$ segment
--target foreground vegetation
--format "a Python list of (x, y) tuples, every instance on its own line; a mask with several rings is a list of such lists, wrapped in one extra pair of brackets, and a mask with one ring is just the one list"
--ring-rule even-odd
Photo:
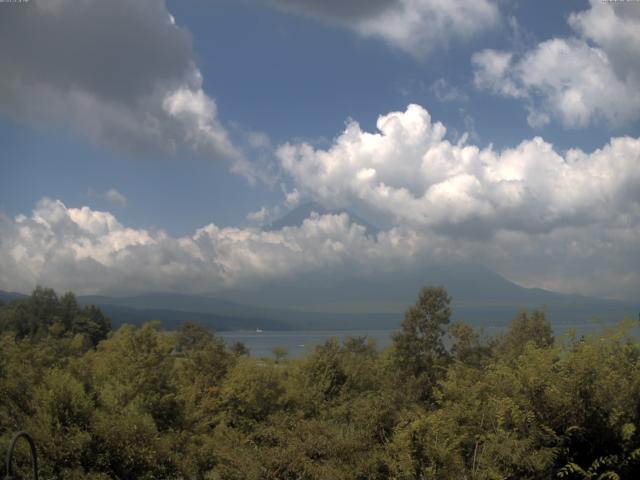
[(351, 338), (341, 344), (331, 339), (302, 360), (286, 360), (279, 350), (274, 360), (248, 358), (242, 345), (229, 346), (202, 327), (187, 322), (179, 332), (167, 333), (152, 322), (138, 329), (127, 325), (111, 333), (108, 320), (96, 308), (79, 308), (71, 294), (58, 297), (52, 290), (37, 289), (31, 297), (0, 307), (0, 446), (4, 452), (12, 433), (23, 428), (33, 433), (40, 451), (41, 478), (80, 479), (430, 479), (640, 478), (640, 345), (629, 335), (630, 321), (598, 336), (554, 338), (543, 312), (520, 313), (503, 335), (487, 339), (465, 324), (449, 324), (449, 298), (442, 288), (425, 288), (407, 314), (401, 329), (394, 337), (392, 346), (380, 352), (367, 338)]

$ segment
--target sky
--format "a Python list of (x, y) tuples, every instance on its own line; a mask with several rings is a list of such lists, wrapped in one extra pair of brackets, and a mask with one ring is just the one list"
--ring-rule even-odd
[[(610, 298), (635, 299), (640, 291), (640, 2), (457, 0), (137, 0), (33, 0), (0, 6), (0, 289), (26, 292), (38, 284), (79, 293), (127, 293), (154, 290), (205, 293), (317, 272), (339, 275), (347, 270), (369, 276), (435, 262), (478, 262), (522, 285)], [(301, 226), (266, 232), (260, 228), (309, 200), (331, 209), (353, 211), (383, 229), (374, 239), (345, 214), (312, 216)]]

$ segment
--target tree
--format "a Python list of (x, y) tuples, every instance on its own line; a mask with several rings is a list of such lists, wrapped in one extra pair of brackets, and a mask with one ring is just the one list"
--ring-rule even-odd
[(258, 364), (248, 358), (239, 362), (229, 371), (221, 390), (221, 405), (222, 419), (231, 426), (242, 428), (252, 428), (256, 423), (264, 420), (272, 413), (279, 409), (285, 392), (282, 382), (282, 373), (269, 364)]
[(56, 323), (60, 323), (59, 312), (60, 311), (58, 298), (54, 290), (37, 286), (29, 297), (24, 298), (14, 302), (7, 307), (3, 320), (3, 330), (13, 331), (17, 338), (22, 338), (29, 337), (33, 339), (39, 339), (49, 335), (49, 328)]
[(553, 330), (549, 321), (547, 320), (545, 312), (540, 310), (534, 310), (533, 312), (521, 311), (513, 320), (506, 334), (497, 339), (497, 344), (498, 350), (507, 355), (516, 356), (522, 353), (527, 343), (532, 342), (536, 347), (545, 348), (552, 346), (554, 342)]
[(400, 331), (393, 336), (394, 353), (397, 366), (405, 376), (413, 377), (417, 380), (421, 398), (425, 400), (431, 399), (433, 388), (438, 379), (442, 377), (448, 360), (448, 355), (443, 342), (444, 328), (450, 321), (451, 311), (450, 307), (451, 299), (443, 287), (424, 287), (421, 291), (416, 304), (408, 309)]
[(92, 345), (96, 346), (100, 341), (106, 338), (111, 330), (110, 320), (96, 306), (92, 305), (80, 309), (73, 293), (69, 292), (59, 297), (53, 289), (37, 287), (30, 296), (16, 301), (2, 309), (0, 317), (0, 331), (13, 331), (17, 339), (28, 338), (38, 340), (51, 336), (58, 338), (67, 337), (79, 334), (86, 335)]
[(307, 358), (302, 366), (303, 382), (305, 386), (306, 393), (310, 398), (312, 405), (316, 408), (321, 402), (333, 399), (339, 395), (341, 390), (347, 379), (347, 375), (344, 369), (342, 354), (341, 349), (335, 337), (332, 337), (323, 344), (316, 347), (313, 353)]
[(249, 349), (243, 342), (239, 341), (234, 341), (230, 347), (229, 348), (230, 351), (234, 356), (239, 357), (248, 357), (250, 353)]
[(344, 352), (355, 355), (374, 356), (377, 354), (376, 343), (374, 339), (368, 338), (365, 336), (355, 336), (357, 337), (348, 336), (343, 341), (343, 346), (342, 348)]
[(32, 433), (39, 448), (47, 453), (47, 462), (41, 465), (41, 475), (50, 478), (72, 478), (71, 472), (75, 470), (83, 473), (83, 460), (89, 453), (91, 438), (90, 427), (95, 406), (81, 383), (69, 373), (58, 369), (48, 371), (41, 384), (34, 389), (32, 403), (35, 413), (27, 422), (26, 428)]
[(213, 334), (207, 328), (196, 323), (188, 321), (181, 326), (176, 338), (176, 349), (180, 352), (186, 352), (192, 350), (200, 350), (213, 341)]
[(450, 325), (447, 332), (452, 341), (450, 352), (454, 359), (470, 365), (480, 367), (483, 363), (487, 361), (490, 355), (490, 348), (483, 343), (481, 336), (473, 327), (462, 322), (455, 322)]
[(73, 320), (71, 328), (71, 331), (76, 334), (80, 333), (86, 335), (90, 339), (92, 344), (95, 346), (101, 341), (107, 338), (108, 334), (111, 330), (111, 324), (109, 318), (104, 315), (99, 308), (93, 305), (89, 305), (77, 314)]
[(276, 359), (276, 363), (280, 362), (286, 358), (288, 354), (288, 350), (284, 347), (280, 346), (277, 346), (273, 347), (272, 352), (274, 355)]

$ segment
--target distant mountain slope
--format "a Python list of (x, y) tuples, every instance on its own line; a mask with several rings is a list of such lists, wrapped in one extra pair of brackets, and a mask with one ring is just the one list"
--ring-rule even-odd
[[(286, 330), (291, 328), (286, 322), (271, 319), (263, 313), (254, 317), (249, 315), (256, 310), (228, 302), (203, 297), (163, 293), (155, 293), (146, 295), (121, 298), (104, 296), (77, 296), (79, 305), (96, 305), (111, 319), (112, 327), (116, 328), (124, 324), (140, 325), (148, 321), (155, 320), (161, 321), (163, 327), (170, 330), (177, 329), (183, 323), (187, 321), (194, 321), (217, 331), (236, 330), (252, 330), (259, 328), (266, 330)], [(24, 298), (28, 296), (20, 293), (0, 291), (0, 301), (7, 303)], [(231, 306), (224, 309), (225, 303)]]
[(14, 292), (8, 292), (0, 290), (0, 301), (4, 303), (8, 303), (15, 300), (22, 298), (24, 298), (26, 295), (20, 293)]
[(520, 309), (546, 308), (552, 322), (565, 324), (584, 322), (596, 317), (606, 322), (618, 321), (627, 316), (637, 317), (640, 304), (574, 295), (567, 295), (535, 288), (531, 289), (519, 286), (483, 266), (474, 264), (454, 264), (417, 267), (408, 272), (399, 272), (365, 278), (324, 276), (315, 274), (299, 275), (294, 279), (266, 284), (252, 290), (228, 291), (225, 297), (237, 301), (242, 298), (251, 299), (252, 303), (264, 305), (273, 308), (290, 308), (317, 313), (395, 313), (399, 315), (410, 305), (414, 303), (421, 287), (427, 285), (440, 285), (445, 287), (453, 298), (454, 319), (490, 325), (507, 324)]
[(367, 234), (376, 236), (380, 229), (372, 225), (354, 213), (347, 210), (328, 210), (318, 203), (311, 202), (303, 204), (276, 221), (264, 227), (264, 230), (271, 231), (280, 230), (285, 227), (298, 227), (302, 225), (305, 220), (311, 217), (314, 212), (320, 215), (324, 215), (331, 214), (335, 215), (345, 213), (349, 216), (351, 222), (365, 227)]
[(145, 309), (168, 310), (187, 312), (214, 313), (220, 315), (245, 317), (260, 316), (264, 313), (259, 308), (210, 297), (164, 292), (154, 292), (140, 295), (121, 297), (115, 297), (95, 295), (85, 296), (79, 296), (78, 301), (83, 304), (92, 304), (104, 306), (114, 305), (137, 309)]
[[(251, 289), (231, 289), (216, 292), (218, 298), (170, 293), (152, 293), (127, 297), (81, 296), (77, 300), (82, 304), (95, 304), (111, 317), (115, 326), (124, 323), (139, 323), (152, 319), (160, 319), (169, 329), (186, 320), (195, 320), (218, 330), (262, 328), (266, 330), (299, 329), (374, 329), (397, 328), (407, 307), (414, 303), (421, 287), (427, 285), (443, 285), (453, 298), (453, 318), (480, 325), (503, 325), (508, 323), (519, 310), (546, 308), (550, 319), (555, 324), (584, 323), (596, 316), (605, 322), (616, 322), (627, 316), (637, 318), (640, 307), (640, 302), (626, 302), (563, 294), (535, 288), (523, 288), (480, 264), (459, 264), (417, 266), (407, 272), (388, 272), (383, 275), (364, 277), (311, 273), (277, 281), (272, 281)], [(0, 299), (13, 300), (21, 295), (0, 291)]]
[(77, 298), (82, 305), (95, 304), (111, 317), (115, 325), (126, 323), (138, 324), (147, 320), (156, 319), (163, 321), (163, 326), (172, 325), (181, 320), (190, 320), (205, 324), (216, 330), (252, 330), (258, 328), (265, 330), (312, 329), (370, 328), (383, 329), (398, 325), (402, 317), (396, 312), (358, 314), (326, 312), (307, 312), (289, 308), (266, 308), (242, 304), (219, 299), (193, 295), (166, 293), (151, 293), (129, 297), (83, 296)]
[(245, 318), (207, 313), (160, 309), (138, 309), (112, 304), (96, 304), (111, 320), (113, 329), (125, 324), (141, 325), (152, 320), (159, 320), (166, 330), (177, 330), (183, 323), (190, 321), (198, 323), (215, 331), (242, 330), (253, 330), (257, 329), (270, 330), (287, 330), (291, 328), (287, 323), (263, 318)]
[(627, 316), (637, 317), (640, 306), (633, 303), (556, 293), (540, 289), (530, 289), (519, 286), (483, 266), (475, 264), (453, 264), (416, 268), (406, 273), (388, 273), (383, 276), (363, 278), (312, 274), (299, 275), (293, 279), (270, 282), (253, 289), (218, 291), (225, 299), (189, 295), (157, 293), (125, 298), (95, 297), (80, 297), (80, 301), (99, 305), (116, 304), (136, 308), (197, 312), (241, 318), (267, 319), (282, 322), (294, 328), (395, 328), (400, 322), (407, 307), (414, 303), (421, 287), (427, 285), (444, 285), (453, 298), (454, 319), (487, 325), (502, 325), (508, 323), (519, 310), (547, 308), (550, 319), (555, 324), (567, 324), (585, 322), (596, 316), (606, 322), (618, 321)]

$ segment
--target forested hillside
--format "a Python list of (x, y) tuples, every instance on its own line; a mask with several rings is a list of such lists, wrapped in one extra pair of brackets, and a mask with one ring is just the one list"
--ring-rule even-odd
[(450, 298), (442, 288), (425, 288), (407, 314), (390, 347), (381, 352), (367, 338), (351, 338), (340, 344), (331, 339), (302, 360), (289, 360), (279, 350), (275, 359), (250, 359), (242, 345), (229, 345), (204, 328), (190, 322), (171, 334), (151, 322), (140, 328), (125, 326), (111, 332), (108, 319), (95, 307), (78, 308), (71, 293), (58, 297), (52, 290), (37, 289), (32, 296), (0, 307), (0, 449), (3, 453), (13, 432), (24, 429), (33, 433), (39, 450), (41, 478), (72, 479), (390, 479), (455, 479), (640, 478), (640, 345), (630, 334), (631, 320), (597, 336), (555, 338), (543, 312), (521, 312), (502, 335), (488, 339), (468, 325), (451, 322)]

